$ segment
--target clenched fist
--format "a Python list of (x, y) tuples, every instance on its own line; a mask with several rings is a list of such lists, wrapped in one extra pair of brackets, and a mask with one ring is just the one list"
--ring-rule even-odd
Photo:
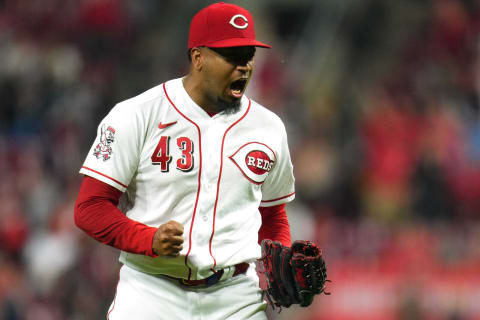
[(174, 257), (178, 256), (183, 247), (183, 225), (173, 220), (171, 220), (164, 224), (160, 225), (154, 236), (152, 247), (155, 253), (160, 256), (167, 256)]

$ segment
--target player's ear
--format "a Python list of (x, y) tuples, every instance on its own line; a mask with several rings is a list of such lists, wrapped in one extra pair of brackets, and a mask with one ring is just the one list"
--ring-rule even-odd
[(201, 48), (195, 47), (191, 49), (190, 50), (191, 65), (195, 70), (199, 71), (202, 69), (203, 65), (203, 61), (204, 57), (200, 49)]

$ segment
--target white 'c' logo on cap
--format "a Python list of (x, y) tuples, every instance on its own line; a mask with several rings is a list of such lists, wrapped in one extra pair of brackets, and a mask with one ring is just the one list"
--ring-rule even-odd
[[(244, 29), (248, 27), (248, 22), (247, 18), (243, 15), (239, 14), (235, 15), (234, 15), (229, 22), (233, 27), (240, 29)], [(240, 18), (244, 20), (244, 24), (242, 25), (237, 24), (235, 21), (238, 18)]]

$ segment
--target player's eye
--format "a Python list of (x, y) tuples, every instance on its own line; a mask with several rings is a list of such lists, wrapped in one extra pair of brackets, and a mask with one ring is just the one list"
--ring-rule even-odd
[(252, 60), (256, 51), (255, 47), (234, 47), (230, 48), (208, 48), (223, 57), (226, 61), (235, 65), (245, 66), (248, 62)]

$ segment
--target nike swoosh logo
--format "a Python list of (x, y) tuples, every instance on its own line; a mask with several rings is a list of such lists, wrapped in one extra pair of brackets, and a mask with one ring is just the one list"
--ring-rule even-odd
[(173, 121), (175, 122), (164, 123), (160, 122), (158, 126), (159, 129), (163, 129), (168, 127), (177, 123), (177, 121)]

